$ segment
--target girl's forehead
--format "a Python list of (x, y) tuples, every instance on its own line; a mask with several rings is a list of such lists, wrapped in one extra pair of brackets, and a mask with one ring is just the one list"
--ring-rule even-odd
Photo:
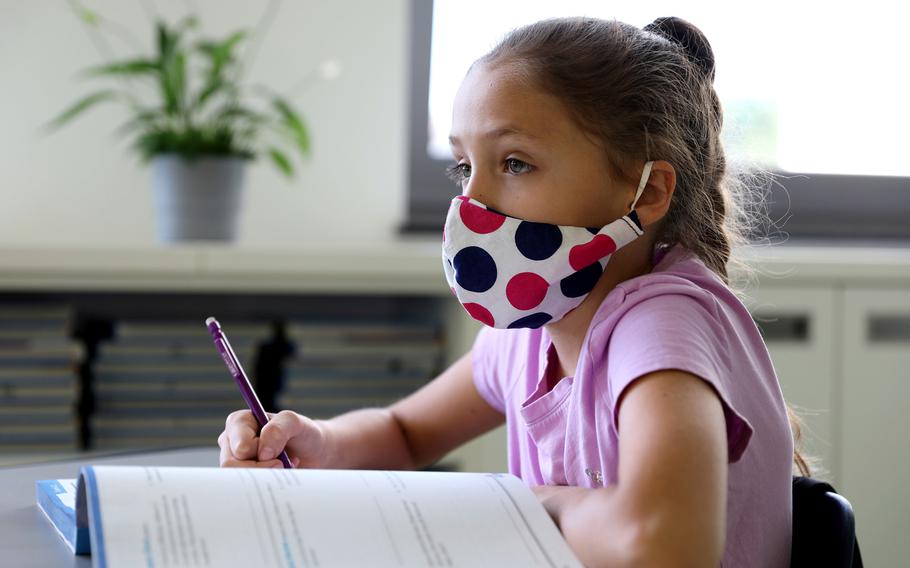
[(457, 139), (465, 135), (481, 135), (492, 131), (513, 130), (532, 137), (545, 138), (574, 126), (568, 113), (559, 99), (535, 87), (525, 74), (507, 66), (490, 67), (476, 64), (465, 77), (456, 96), (453, 109), (452, 136)]

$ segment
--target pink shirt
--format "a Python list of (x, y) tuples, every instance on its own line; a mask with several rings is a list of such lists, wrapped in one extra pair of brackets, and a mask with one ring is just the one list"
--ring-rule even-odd
[(548, 393), (545, 378), (553, 344), (546, 330), (483, 328), (476, 338), (472, 354), (475, 385), (486, 401), (506, 416), (509, 470), (531, 486), (544, 484), (592, 487), (614, 484), (617, 478), (619, 452), (616, 403), (625, 388), (637, 378), (660, 369), (684, 370), (710, 383), (721, 398), (725, 416), (729, 452), (726, 543), (721, 566), (738, 567), (788, 567), (791, 541), (792, 438), (782, 393), (767, 348), (747, 309), (715, 273), (679, 244), (660, 256), (652, 272), (623, 282), (609, 292), (595, 314), (582, 345), (575, 376), (562, 378)]

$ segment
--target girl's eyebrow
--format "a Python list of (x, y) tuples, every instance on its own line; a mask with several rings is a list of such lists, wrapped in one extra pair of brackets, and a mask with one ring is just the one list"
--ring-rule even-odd
[[(510, 125), (507, 125), (495, 128), (482, 134), (480, 138), (500, 138), (508, 136), (512, 136), (521, 137), (533, 140), (541, 138), (539, 136)], [(460, 146), (460, 141), (456, 136), (450, 135), (448, 139), (451, 146)]]

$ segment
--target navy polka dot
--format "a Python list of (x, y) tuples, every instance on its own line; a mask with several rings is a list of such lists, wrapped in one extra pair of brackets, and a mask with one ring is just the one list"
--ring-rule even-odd
[(595, 262), (590, 265), (561, 280), (560, 284), (560, 288), (563, 294), (567, 297), (573, 298), (582, 296), (591, 292), (601, 276), (603, 269), (599, 262)]
[(528, 328), (535, 329), (541, 327), (552, 319), (551, 315), (543, 312), (539, 312), (528, 316), (523, 317), (509, 324), (508, 328), (512, 329), (519, 328)]
[(515, 239), (516, 246), (525, 257), (532, 260), (543, 260), (549, 258), (559, 249), (563, 239), (562, 234), (558, 226), (550, 224), (522, 221), (516, 230)]
[(597, 235), (599, 233), (599, 229), (589, 227), (585, 229), (593, 235)]
[(455, 279), (463, 289), (474, 292), (481, 293), (490, 289), (496, 281), (497, 275), (497, 268), (494, 260), (489, 253), (479, 247), (471, 246), (463, 249), (456, 254), (454, 258)]

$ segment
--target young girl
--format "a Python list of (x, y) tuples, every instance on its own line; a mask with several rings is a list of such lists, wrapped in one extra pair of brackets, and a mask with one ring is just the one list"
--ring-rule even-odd
[(359, 410), (322, 422), (288, 411), (279, 412), (256, 438), (256, 425), (248, 410), (231, 414), (219, 440), (222, 466), (277, 466), (276, 454), (284, 447), (297, 467), (348, 468), (417, 468), (431, 464), (454, 448), (506, 421), (510, 471), (531, 485), (580, 559), (588, 566), (788, 566), (791, 538), (791, 463), (795, 456), (787, 409), (768, 352), (748, 311), (728, 287), (727, 269), (737, 216), (728, 194), (735, 180), (728, 174), (720, 141), (722, 110), (713, 86), (714, 64), (711, 46), (697, 28), (678, 18), (661, 18), (641, 29), (620, 22), (583, 18), (548, 20), (516, 30), (471, 67), (456, 97), (450, 141), (456, 162), (449, 170), (463, 192), (453, 200), (444, 229), (443, 266), (452, 290), (469, 314), (485, 324), (470, 351), (423, 389), (387, 408)]

